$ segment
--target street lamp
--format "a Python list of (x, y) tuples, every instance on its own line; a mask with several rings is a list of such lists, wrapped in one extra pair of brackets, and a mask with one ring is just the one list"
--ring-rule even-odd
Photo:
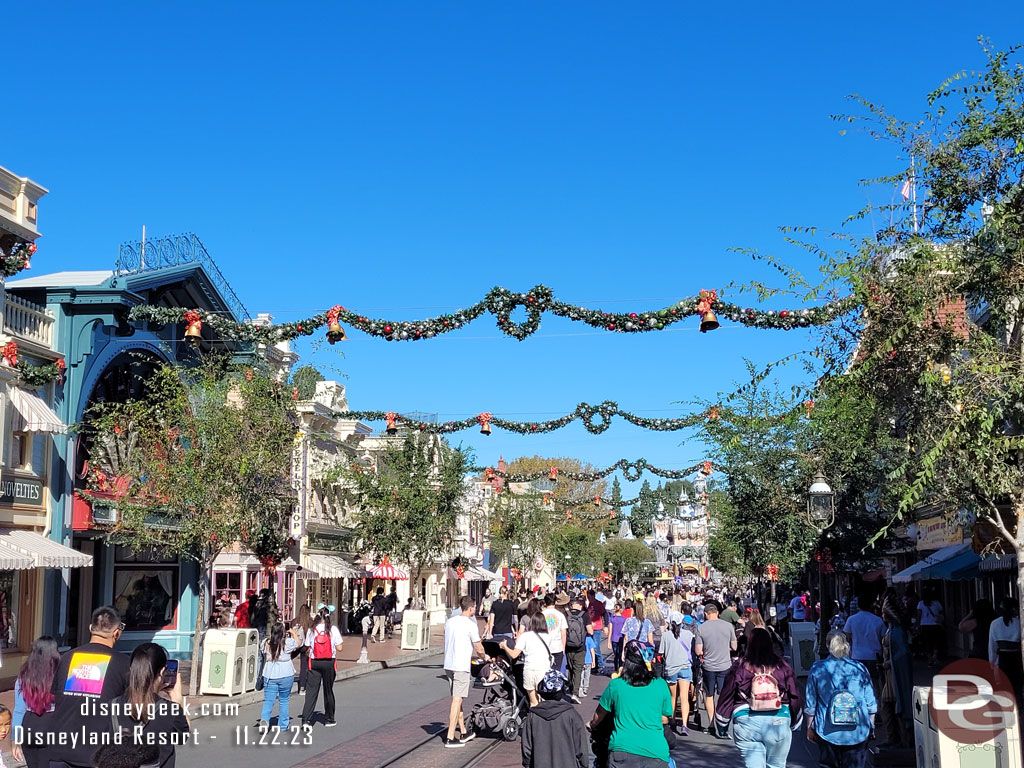
[(818, 470), (809, 489), (808, 508), (809, 515), (814, 524), (822, 531), (834, 524), (835, 518), (834, 493), (822, 473)]

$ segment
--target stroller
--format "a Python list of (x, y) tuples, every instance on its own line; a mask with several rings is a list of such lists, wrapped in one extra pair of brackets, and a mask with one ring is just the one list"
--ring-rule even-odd
[(466, 715), (474, 731), (489, 731), (498, 733), (507, 741), (514, 741), (517, 737), (527, 714), (527, 697), (522, 685), (522, 661), (514, 664), (496, 641), (484, 641), (484, 648), (493, 661), (485, 663), (473, 663), (472, 674), (486, 690), (482, 701)]

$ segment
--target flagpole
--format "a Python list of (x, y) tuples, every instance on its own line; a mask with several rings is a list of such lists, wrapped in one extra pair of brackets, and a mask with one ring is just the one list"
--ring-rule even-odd
[(911, 188), (913, 219), (913, 231), (916, 235), (918, 231), (918, 216), (916, 204), (916, 162), (915, 157), (912, 153), (911, 184)]

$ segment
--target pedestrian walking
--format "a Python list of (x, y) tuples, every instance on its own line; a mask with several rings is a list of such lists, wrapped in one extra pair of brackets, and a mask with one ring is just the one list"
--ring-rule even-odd
[(969, 658), (988, 659), (988, 636), (992, 621), (997, 617), (991, 602), (985, 597), (974, 602), (971, 610), (958, 625), (958, 629), (961, 633), (971, 635), (972, 640)]
[(516, 603), (509, 599), (509, 591), (507, 586), (502, 586), (498, 593), (498, 599), (492, 602), (487, 617), (487, 624), (485, 629), (484, 638), (499, 641), (504, 638), (511, 640), (514, 636), (514, 630), (513, 626), (515, 618)]
[(325, 727), (333, 727), (337, 724), (335, 718), (335, 696), (333, 688), (336, 677), (336, 653), (342, 649), (343, 639), (341, 633), (331, 620), (331, 616), (335, 611), (335, 606), (320, 604), (312, 627), (307, 632), (304, 642), (308, 650), (309, 672), (303, 710), (301, 717), (304, 725), (309, 726), (313, 725), (313, 716), (322, 687), (324, 699)]
[(703, 691), (709, 731), (713, 731), (716, 708), (716, 698), (722, 691), (727, 673), (732, 665), (731, 653), (737, 649), (737, 640), (735, 630), (731, 624), (719, 619), (719, 606), (713, 600), (704, 605), (705, 619), (704, 623), (699, 625), (696, 632), (695, 647), (696, 654), (702, 658), (701, 664)]
[(624, 646), (631, 641), (635, 640), (654, 648), (653, 634), (654, 629), (650, 620), (646, 619), (644, 601), (636, 601), (633, 608), (633, 616), (627, 619), (623, 626), (621, 638)]
[(594, 742), (594, 751), (600, 765), (606, 765), (610, 768), (667, 768), (670, 757), (662, 719), (672, 717), (672, 708), (668, 686), (664, 680), (655, 676), (652, 670), (654, 648), (632, 640), (623, 648), (622, 675), (611, 680), (601, 697), (591, 725)]
[(297, 694), (302, 694), (306, 691), (309, 669), (309, 649), (305, 644), (305, 637), (313, 625), (313, 616), (311, 604), (308, 602), (298, 608), (290, 623), (292, 629), (298, 632), (299, 646), (293, 653), (293, 658), (298, 658)]
[(583, 610), (583, 600), (581, 596), (576, 596), (571, 600), (569, 613), (566, 618), (566, 654), (568, 673), (571, 684), (569, 691), (569, 696), (577, 701), (579, 696), (584, 695), (583, 677), (588, 666), (587, 657), (587, 640), (593, 636), (593, 627), (589, 614)]
[(733, 731), (733, 739), (744, 760), (745, 768), (785, 768), (792, 740), (792, 730), (798, 728), (802, 721), (799, 687), (793, 670), (783, 658), (776, 653), (770, 634), (763, 627), (752, 631), (745, 653), (727, 673), (715, 713), (714, 725), (718, 735), (724, 736), (731, 723)]
[(929, 657), (930, 666), (938, 666), (939, 658), (945, 653), (945, 633), (944, 624), (945, 618), (943, 606), (938, 600), (934, 589), (930, 588), (924, 591), (921, 600), (917, 606), (917, 620)]
[(829, 657), (814, 663), (809, 671), (806, 687), (805, 713), (808, 717), (807, 740), (817, 743), (820, 751), (819, 765), (834, 768), (866, 768), (871, 765), (868, 743), (874, 731), (877, 702), (870, 677), (864, 665), (850, 658), (850, 644), (845, 632), (833, 631), (828, 636)]
[[(474, 653), (483, 658), (487, 658), (480, 640), (478, 623), (474, 616), (475, 608), (475, 600), (467, 595), (461, 598), (459, 605), (461, 612), (447, 620), (444, 626), (444, 670), (450, 684), (451, 700), (447, 733), (444, 743), (444, 748), (455, 748), (464, 746), (476, 735), (466, 729), (462, 705), (470, 690), (472, 662)], [(462, 733), (461, 739), (456, 740), (455, 735), (457, 725)], [(539, 621), (544, 624), (542, 616)]]
[(235, 628), (250, 628), (249, 616), (250, 614), (250, 606), (255, 596), (255, 591), (249, 590), (246, 594), (246, 600), (240, 601), (234, 611), (234, 624)]
[(531, 707), (536, 705), (539, 700), (535, 689), (546, 672), (553, 667), (554, 660), (549, 647), (549, 637), (546, 621), (542, 613), (536, 613), (530, 617), (528, 628), (515, 640), (515, 647), (509, 646), (507, 642), (503, 643), (504, 650), (513, 659), (524, 656), (523, 675), (523, 687), (527, 693)]
[(98, 705), (110, 702), (124, 693), (128, 684), (130, 664), (128, 656), (113, 650), (125, 628), (115, 607), (105, 606), (95, 610), (91, 616), (89, 642), (64, 653), (59, 661), (52, 688), (54, 695), (54, 710), (31, 736), (30, 747), (46, 745), (41, 754), (41, 765), (56, 768), (88, 764), (94, 759), (95, 747), (87, 745), (74, 746), (62, 733), (109, 733), (111, 724), (109, 716), (100, 714)]
[(40, 636), (34, 643), (16, 679), (14, 688), (15, 704), (12, 720), (13, 733), (12, 754), (16, 761), (25, 762), (28, 768), (38, 768), (42, 766), (40, 748), (25, 743), (25, 734), (40, 730), (44, 727), (54, 700), (52, 690), (53, 682), (60, 659), (57, 643), (52, 636)]
[(883, 619), (887, 628), (882, 641), (882, 674), (883, 680), (879, 708), (879, 715), (887, 737), (886, 746), (892, 748), (911, 746), (913, 739), (912, 670), (912, 659), (909, 645), (908, 622), (900, 604), (894, 594), (883, 602)]
[[(552, 669), (560, 670), (563, 662), (567, 631), (567, 624), (565, 615), (559, 610), (558, 605), (568, 603), (568, 598), (564, 593), (557, 595), (549, 592), (544, 599), (544, 607), (542, 611), (548, 628), (548, 646), (552, 656)], [(564, 603), (558, 602), (564, 599)]]
[(115, 700), (118, 712), (111, 716), (111, 721), (122, 734), (122, 740), (138, 744), (156, 744), (159, 748), (158, 766), (162, 768), (175, 768), (175, 744), (180, 743), (189, 730), (189, 722), (185, 711), (180, 676), (175, 665), (173, 672), (168, 672), (168, 656), (166, 650), (157, 643), (147, 642), (136, 647), (131, 655), (128, 685), (122, 696)]
[(1001, 603), (1001, 615), (990, 623), (988, 651), (989, 661), (998, 667), (1010, 679), (1016, 698), (1020, 701), (1024, 675), (1021, 658), (1021, 630), (1019, 616), (1019, 602), (1015, 599), (1006, 596)]
[(601, 655), (598, 642), (596, 640), (594, 635), (588, 635), (585, 642), (585, 662), (581, 679), (581, 687), (578, 696), (583, 697), (588, 695), (591, 676), (592, 672), (596, 667), (596, 661)]
[[(667, 605), (659, 603), (658, 599), (652, 593), (645, 598), (644, 605), (644, 616), (651, 625), (652, 629), (651, 644), (656, 648), (659, 646), (663, 632), (665, 631), (667, 624)], [(666, 612), (662, 613), (662, 605), (665, 606)]]
[(851, 641), (851, 657), (865, 666), (872, 680), (878, 682), (878, 668), (882, 650), (881, 644), (885, 628), (884, 621), (872, 612), (873, 598), (869, 595), (863, 595), (857, 600), (851, 602), (851, 606), (856, 605), (858, 609), (846, 620), (843, 630)]
[(606, 618), (606, 611), (604, 599), (598, 599), (598, 594), (596, 590), (592, 589), (587, 592), (587, 610), (590, 617), (593, 629), (593, 636), (596, 649), (596, 672), (602, 675), (605, 671), (605, 661), (603, 657), (602, 642), (605, 636)]
[(684, 629), (684, 618), (681, 612), (676, 611), (669, 614), (669, 628), (661, 637), (659, 651), (664, 660), (665, 672), (665, 679), (669, 687), (673, 713), (671, 717), (674, 722), (677, 708), (681, 711), (681, 720), (673, 725), (678, 735), (688, 735), (687, 725), (689, 714), (689, 688), (693, 678), (691, 665), (694, 634), (688, 629)]
[(523, 768), (585, 768), (588, 754), (586, 743), (586, 731), (582, 718), (568, 700), (570, 685), (567, 679), (557, 671), (549, 670), (536, 687), (540, 702), (530, 710), (522, 729), (521, 753)]
[(292, 654), (304, 641), (304, 635), (299, 627), (292, 627), (287, 633), (279, 622), (272, 629), (264, 646), (266, 661), (263, 668), (264, 686), (264, 701), (259, 726), (261, 731), (266, 731), (270, 725), (270, 720), (275, 701), (279, 702), (278, 729), (283, 731), (288, 729), (290, 721), (289, 712), (289, 700), (295, 674)]
[(374, 596), (371, 601), (371, 612), (373, 624), (371, 635), (371, 642), (378, 642), (383, 643), (385, 639), (386, 619), (388, 613), (387, 600), (385, 596), (383, 587), (378, 587)]

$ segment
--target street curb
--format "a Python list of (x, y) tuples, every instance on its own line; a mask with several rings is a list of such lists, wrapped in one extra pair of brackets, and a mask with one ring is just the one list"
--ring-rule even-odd
[[(335, 685), (344, 681), (392, 668), (398, 668), (419, 661), (443, 655), (443, 650), (436, 648), (430, 648), (418, 651), (414, 651), (392, 659), (372, 662), (345, 669), (337, 674)], [(190, 700), (190, 706), (194, 709), (190, 714), (190, 721), (212, 716), (222, 716), (224, 706), (232, 706), (243, 707), (262, 702), (264, 697), (262, 691), (252, 691), (236, 696), (215, 696), (208, 694), (203, 696), (201, 701)], [(213, 711), (203, 712), (204, 705), (212, 705)], [(222, 712), (217, 712), (218, 707)]]

